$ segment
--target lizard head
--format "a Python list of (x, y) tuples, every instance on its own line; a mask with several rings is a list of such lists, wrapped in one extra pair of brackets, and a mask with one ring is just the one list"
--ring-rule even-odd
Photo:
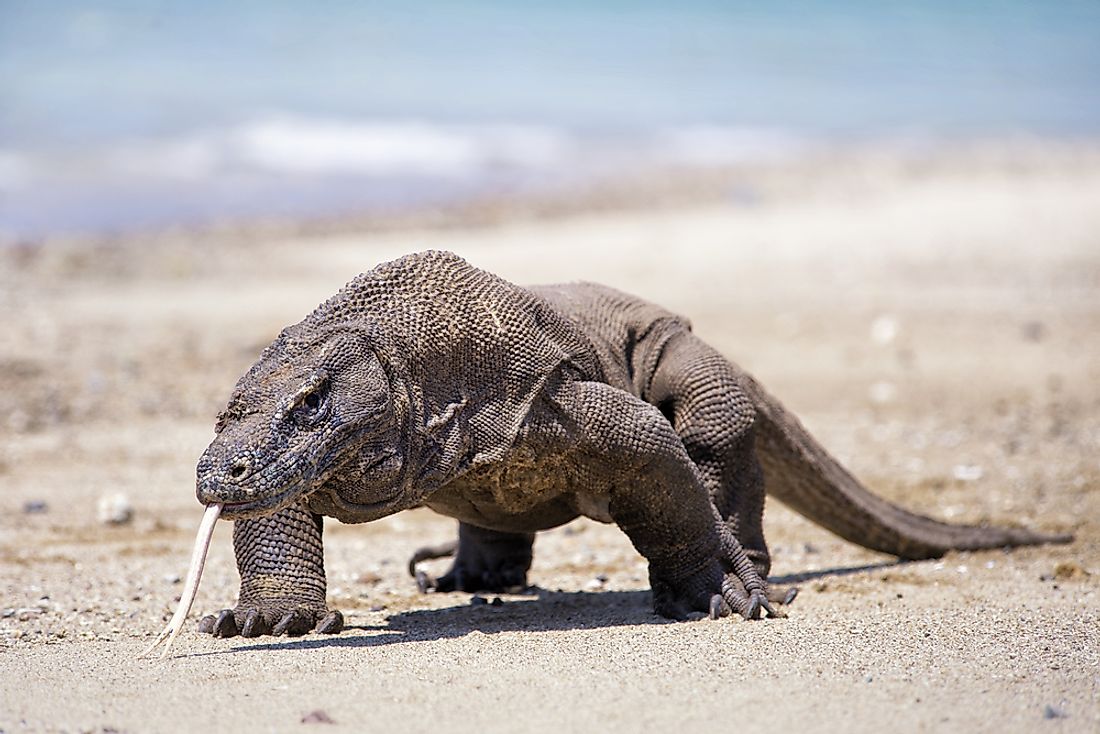
[(371, 502), (385, 503), (396, 492), (403, 459), (398, 448), (397, 417), (389, 378), (365, 336), (352, 331), (336, 331), (311, 340), (298, 339), (292, 326), (265, 350), (259, 361), (239, 380), (226, 408), (218, 415), (214, 439), (197, 464), (196, 496), (204, 505), (223, 504), (222, 518), (235, 519), (270, 515), (307, 496), (344, 474), (354, 476)]

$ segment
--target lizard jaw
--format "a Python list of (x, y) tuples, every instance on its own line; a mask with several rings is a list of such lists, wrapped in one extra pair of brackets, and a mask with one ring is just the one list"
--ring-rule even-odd
[(269, 516), (288, 506), (300, 498), (308, 495), (311, 491), (303, 491), (299, 486), (294, 486), (276, 495), (258, 499), (234, 502), (224, 501), (220, 503), (223, 507), (222, 514), (222, 519), (233, 520)]

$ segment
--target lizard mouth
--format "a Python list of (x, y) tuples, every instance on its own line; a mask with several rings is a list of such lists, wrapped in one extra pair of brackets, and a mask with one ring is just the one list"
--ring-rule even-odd
[(240, 501), (227, 501), (213, 500), (223, 505), (221, 518), (231, 520), (245, 519), (268, 516), (283, 509), (308, 492), (304, 492), (298, 487), (292, 487), (276, 495), (252, 500)]

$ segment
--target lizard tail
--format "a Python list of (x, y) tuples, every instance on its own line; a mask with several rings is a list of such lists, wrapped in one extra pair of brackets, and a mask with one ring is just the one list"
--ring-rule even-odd
[(746, 374), (743, 384), (757, 410), (756, 439), (757, 452), (763, 469), (768, 493), (804, 516), (843, 538), (861, 546), (907, 559), (936, 558), (951, 550), (971, 550), (1002, 547), (1072, 542), (1071, 534), (1046, 535), (1019, 528), (971, 526), (946, 523), (908, 511), (870, 492), (808, 433), (795, 416), (790, 413), (758, 383)]

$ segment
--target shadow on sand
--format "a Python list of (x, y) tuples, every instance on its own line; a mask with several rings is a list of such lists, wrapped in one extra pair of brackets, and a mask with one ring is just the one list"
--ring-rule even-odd
[[(251, 651), (299, 650), (320, 648), (371, 647), (400, 643), (458, 638), (475, 631), (490, 634), (517, 631), (540, 632), (607, 628), (624, 626), (676, 624), (652, 613), (650, 591), (554, 591), (533, 587), (525, 594), (508, 596), (508, 600), (500, 604), (464, 604), (438, 609), (411, 610), (394, 614), (382, 625), (348, 625), (342, 634), (270, 641), (245, 642), (227, 650), (195, 654), (196, 657)], [(872, 564), (824, 569), (770, 578), (773, 584), (794, 585), (821, 578), (848, 576), (903, 565), (904, 561), (893, 560)]]

